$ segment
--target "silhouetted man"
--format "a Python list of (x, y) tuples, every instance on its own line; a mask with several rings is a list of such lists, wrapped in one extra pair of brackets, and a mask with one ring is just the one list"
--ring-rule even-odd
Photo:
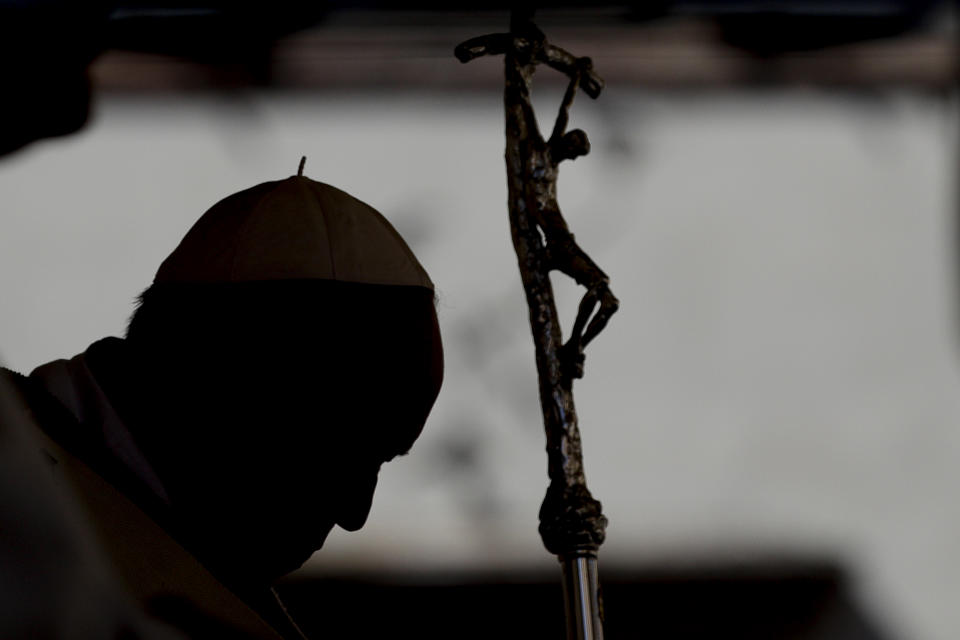
[(53, 470), (76, 492), (114, 566), (131, 592), (161, 619), (192, 636), (295, 637), (298, 632), (268, 587), (275, 579), (301, 566), (336, 524), (349, 531), (359, 529), (367, 519), (380, 465), (407, 451), (418, 437), (442, 383), (442, 352), (431, 280), (397, 232), (372, 208), (334, 187), (299, 176), (266, 183), (227, 197), (205, 213), (161, 266), (131, 319), (125, 339), (105, 338), (70, 360), (55, 360), (13, 380), (43, 431), (43, 448)]

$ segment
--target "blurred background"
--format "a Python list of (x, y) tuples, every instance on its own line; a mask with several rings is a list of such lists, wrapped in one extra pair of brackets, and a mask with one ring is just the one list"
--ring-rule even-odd
[[(542, 3), (536, 21), (553, 43), (591, 58), (608, 85), (598, 100), (578, 97), (570, 125), (588, 131), (593, 152), (561, 170), (559, 202), (579, 242), (610, 276), (622, 309), (587, 353), (585, 378), (575, 385), (589, 484), (611, 522), (600, 556), (610, 638), (863, 638), (949, 640), (960, 626), (960, 345), (956, 16), (951, 2), (866, 1), (664, 1), (641, 3)], [(195, 219), (220, 198), (255, 184), (292, 175), (306, 154), (306, 175), (346, 190), (384, 213), (408, 241), (437, 284), (446, 358), (445, 388), (413, 453), (384, 467), (369, 523), (358, 534), (339, 531), (282, 589), (304, 629), (320, 636), (418, 633), (418, 637), (561, 637), (559, 569), (537, 535), (537, 512), (546, 488), (546, 456), (526, 307), (509, 235), (503, 160), (502, 59), (485, 57), (463, 66), (451, 54), (456, 43), (508, 27), (508, 3), (478, 3), (456, 13), (432, 2), (110, 3), (84, 4), (4, 1), (3, 63), (8, 78), (0, 168), (0, 350), (5, 365), (24, 373), (51, 359), (73, 356), (104, 335), (122, 335), (136, 298)], [(551, 127), (565, 79), (542, 68), (534, 93), (542, 130)], [(581, 291), (555, 276), (561, 316), (572, 321)]]

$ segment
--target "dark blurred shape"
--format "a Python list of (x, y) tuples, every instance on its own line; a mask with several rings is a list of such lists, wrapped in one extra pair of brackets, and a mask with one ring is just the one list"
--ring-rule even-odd
[(73, 3), (65, 2), (20, 2), (0, 4), (0, 58), (4, 79), (3, 101), (0, 110), (0, 155), (13, 151), (36, 139), (69, 134), (81, 128), (89, 117), (90, 91), (86, 67), (103, 48), (105, 26), (109, 8), (106, 2)]
[(761, 55), (772, 55), (792, 51), (814, 50), (858, 41), (899, 36), (918, 27), (934, 6), (945, 4), (940, 0), (846, 0), (827, 3), (804, 0), (794, 0), (778, 2), (761, 2), (755, 0), (738, 3), (726, 2), (706, 2), (705, 7), (717, 6), (717, 22), (726, 41), (734, 45)]
[(122, 2), (111, 15), (108, 26), (107, 41), (111, 48), (179, 56), (207, 62), (233, 61), (270, 49), (273, 42), (280, 37), (319, 22), (327, 13), (325, 2), (298, 2), (294, 0), (277, 0), (261, 2)]
[[(805, 85), (873, 88), (895, 86), (939, 90), (952, 85), (957, 65), (951, 33), (939, 26), (927, 30), (922, 20), (898, 37), (863, 39), (859, 18), (844, 22), (852, 31), (848, 36), (834, 30), (845, 46), (797, 50), (797, 42), (782, 50), (746, 41), (731, 44), (733, 30), (753, 19), (750, 14), (681, 12), (678, 8), (667, 20), (656, 20), (649, 14), (600, 8), (542, 12), (542, 23), (552, 36), (574, 50), (587, 50), (611, 86), (646, 88), (725, 88), (756, 84)], [(112, 51), (93, 66), (94, 84), (102, 92), (185, 92), (219, 90), (251, 85), (296, 90), (433, 91), (448, 92), (467, 90), (499, 91), (502, 81), (499, 65), (475, 65), (453, 72), (450, 45), (473, 33), (504, 28), (507, 13), (494, 11), (463, 13), (450, 12), (420, 13), (398, 9), (390, 12), (328, 12), (329, 20), (302, 32), (279, 38), (270, 50), (235, 60), (211, 63), (141, 51)], [(537, 77), (538, 87), (559, 83), (550, 73)], [(807, 16), (784, 16), (785, 25), (805, 23)], [(810, 36), (816, 36), (828, 17), (816, 18)], [(769, 39), (778, 44), (781, 33), (771, 30)], [(756, 30), (768, 29), (766, 23), (756, 23)], [(768, 38), (767, 31), (758, 31), (757, 38)]]
[(0, 1), (0, 59), (3, 63), (5, 87), (0, 123), (0, 155), (14, 151), (35, 140), (73, 133), (85, 125), (89, 117), (91, 93), (87, 67), (103, 50), (116, 49), (147, 52), (190, 59), (225, 70), (214, 77), (233, 79), (231, 85), (263, 84), (267, 81), (273, 43), (282, 36), (316, 23), (324, 13), (324, 3), (304, 3), (287, 0), (239, 3), (179, 2), (76, 2), (40, 0)]
[[(267, 0), (239, 3), (220, 1), (68, 2), (64, 0), (0, 0), (0, 55), (5, 73), (4, 100), (0, 113), (0, 155), (19, 149), (33, 140), (68, 134), (80, 129), (89, 119), (91, 93), (87, 67), (101, 51), (124, 51), (96, 76), (100, 87), (134, 89), (229, 89), (251, 86), (348, 86), (405, 87), (432, 84), (451, 89), (484, 77), (483, 72), (456, 80), (432, 63), (471, 30), (506, 24), (507, 11), (517, 3), (493, 1), (451, 4), (438, 1), (378, 2)], [(723, 40), (761, 58), (916, 32), (937, 7), (946, 6), (943, 0), (846, 0), (831, 2), (808, 0), (655, 0), (651, 2), (556, 1), (536, 3), (545, 27), (572, 47), (594, 50), (596, 61), (610, 55), (604, 66), (606, 78), (613, 84), (724, 85), (771, 75), (761, 73), (717, 46), (710, 31), (696, 31), (683, 56), (676, 58), (677, 45), (691, 39), (687, 28), (666, 41), (648, 26), (663, 17), (682, 17), (703, 25), (716, 25)], [(942, 83), (948, 64), (939, 42), (908, 43), (906, 50), (847, 52), (848, 59), (797, 61), (777, 70), (776, 80), (824, 80), (829, 84), (884, 82)], [(330, 25), (293, 48), (283, 45), (291, 34), (323, 23)], [(576, 40), (592, 29), (595, 33), (588, 43)], [(556, 29), (569, 28), (574, 38)]]
[[(834, 563), (814, 560), (742, 565), (717, 565), (689, 569), (604, 567), (605, 636), (608, 640), (646, 638), (677, 640), (715, 640), (722, 637), (743, 640), (888, 640), (851, 599), (844, 570)], [(516, 638), (554, 640), (564, 635), (560, 587), (553, 573), (515, 572), (493, 573), (441, 573), (398, 576), (345, 576), (294, 580), (280, 586), (280, 594), (309, 637), (408, 637), (428, 640), (454, 637), (462, 639)]]
[(219, 85), (263, 85), (269, 83), (273, 49), (277, 40), (291, 33), (316, 24), (326, 15), (326, 3), (281, 0), (272, 2), (218, 3), (148, 3), (125, 3), (113, 13), (108, 24), (107, 42), (110, 49), (150, 53), (180, 58), (211, 66), (219, 71), (212, 78)]

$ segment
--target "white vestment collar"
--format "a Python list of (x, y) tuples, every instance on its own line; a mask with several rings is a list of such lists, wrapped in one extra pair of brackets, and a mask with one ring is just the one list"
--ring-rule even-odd
[(164, 486), (98, 383), (86, 363), (84, 354), (80, 354), (69, 360), (60, 359), (37, 367), (29, 376), (43, 385), (47, 391), (63, 404), (81, 424), (94, 427), (106, 448), (130, 471), (147, 485), (156, 496), (169, 506), (170, 500)]

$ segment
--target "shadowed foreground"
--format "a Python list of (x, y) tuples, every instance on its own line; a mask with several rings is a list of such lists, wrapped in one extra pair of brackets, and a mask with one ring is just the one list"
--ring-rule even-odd
[[(606, 612), (605, 629), (606, 638), (658, 638), (676, 640), (731, 638), (746, 640), (888, 640), (852, 601), (843, 570), (829, 563), (803, 562), (746, 566), (718, 566), (696, 569), (621, 569), (605, 567), (602, 587)], [(352, 637), (357, 638), (407, 637), (421, 638), (539, 638), (555, 640), (564, 636), (564, 622), (559, 582), (552, 573), (446, 574), (422, 574), (416, 583), (372, 577), (349, 576), (293, 580), (282, 586), (280, 593), (308, 636), (316, 638)]]

